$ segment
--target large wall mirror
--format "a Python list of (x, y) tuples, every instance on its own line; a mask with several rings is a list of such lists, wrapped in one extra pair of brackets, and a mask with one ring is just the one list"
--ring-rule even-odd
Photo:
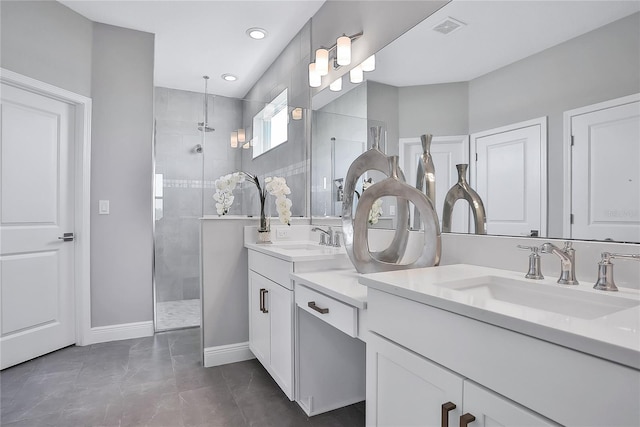
[[(325, 89), (313, 97), (312, 143), (312, 189), (311, 210), (313, 219), (340, 216), (340, 179), (351, 161), (368, 146), (367, 128), (373, 124), (382, 124), (386, 132), (386, 154), (398, 154), (409, 183), (415, 184), (415, 167), (421, 151), (419, 135), (433, 133), (432, 151), (437, 175), (436, 206), (441, 216), (444, 195), (457, 179), (456, 163), (469, 163), (469, 181), (483, 198), (488, 217), (487, 234), (640, 242), (640, 110), (637, 98), (640, 91), (640, 3), (624, 1), (487, 2), (454, 0), (376, 54), (376, 70), (365, 73), (365, 82), (352, 86), (346, 73), (340, 93)], [(467, 206), (462, 201), (455, 205), (452, 232), (475, 232)], [(385, 199), (381, 224), (394, 224), (396, 202)]]

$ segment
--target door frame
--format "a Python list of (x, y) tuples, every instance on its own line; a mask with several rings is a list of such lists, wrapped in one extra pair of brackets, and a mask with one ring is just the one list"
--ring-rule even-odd
[(476, 139), (484, 137), (537, 125), (540, 126), (540, 135), (541, 139), (540, 152), (540, 176), (541, 182), (540, 187), (541, 191), (540, 198), (540, 216), (541, 220), (540, 229), (540, 236), (546, 236), (548, 231), (549, 218), (548, 217), (548, 174), (547, 170), (548, 154), (548, 120), (547, 116), (543, 116), (537, 118), (510, 124), (503, 126), (470, 134), (470, 148), (469, 183), (474, 190), (477, 184), (477, 146)]
[(640, 93), (634, 94), (597, 103), (566, 111), (563, 114), (563, 153), (564, 161), (563, 194), (563, 214), (562, 220), (563, 238), (571, 238), (571, 227), (572, 197), (571, 193), (572, 189), (572, 146), (571, 142), (572, 138), (572, 121), (573, 117), (627, 104), (640, 101)]
[(92, 99), (84, 96), (23, 75), (0, 67), (0, 82), (21, 89), (74, 105), (75, 115), (74, 150), (75, 154), (74, 223), (75, 244), (74, 263), (74, 297), (75, 317), (75, 340), (77, 345), (86, 345), (91, 344), (90, 336), (91, 326), (90, 269), (90, 177), (91, 155), (91, 121)]

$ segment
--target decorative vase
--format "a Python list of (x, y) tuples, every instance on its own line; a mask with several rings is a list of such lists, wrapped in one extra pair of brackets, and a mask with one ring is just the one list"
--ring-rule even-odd
[(260, 218), (258, 227), (257, 232), (258, 236), (257, 239), (257, 243), (262, 244), (266, 244), (271, 243), (270, 224), (270, 218), (265, 215), (265, 197), (261, 197), (260, 210)]
[[(423, 152), (418, 161), (416, 181), (416, 187), (419, 191), (423, 191), (435, 207), (436, 199), (436, 185), (435, 168), (430, 151), (430, 147), (433, 135), (429, 134), (424, 134), (420, 136)], [(413, 228), (417, 230), (420, 229), (420, 215), (417, 207), (414, 207), (414, 217)]]
[[(370, 149), (364, 152), (353, 161), (349, 168), (344, 182), (342, 210), (342, 224), (345, 249), (351, 261), (355, 264), (355, 256), (353, 248), (353, 241), (354, 229), (357, 225), (353, 213), (353, 204), (356, 185), (361, 176), (367, 171), (372, 170), (381, 172), (388, 176), (392, 175), (392, 165), (391, 158), (383, 153), (380, 149), (380, 142), (382, 135), (382, 126), (375, 126), (370, 128), (370, 132), (372, 144)], [(380, 252), (372, 253), (373, 257), (381, 261), (392, 263), (399, 262), (406, 250), (409, 234), (409, 202), (398, 198), (397, 221), (398, 227), (395, 232), (392, 242), (388, 248)], [(398, 170), (398, 179), (404, 182), (404, 175)], [(368, 215), (364, 219), (365, 228), (368, 222)]]
[(451, 232), (451, 216), (453, 211), (454, 205), (458, 200), (462, 199), (466, 200), (469, 204), (474, 217), (475, 229), (475, 234), (487, 234), (486, 225), (486, 216), (484, 206), (480, 197), (469, 185), (466, 179), (468, 164), (457, 164), (456, 166), (458, 173), (458, 181), (447, 193), (443, 208), (443, 213), (442, 232)]
[[(398, 156), (390, 156), (391, 172), (389, 178), (373, 184), (365, 190), (359, 200), (354, 219), (353, 242), (353, 256), (352, 261), (358, 273), (369, 273), (436, 266), (439, 264), (441, 253), (441, 240), (439, 222), (437, 214), (430, 199), (423, 193), (412, 186), (402, 181), (399, 175)], [(391, 262), (378, 259), (369, 250), (367, 236), (368, 231), (367, 220), (371, 207), (376, 200), (386, 196), (394, 196), (412, 203), (417, 207), (424, 224), (422, 231), (423, 235), (423, 245), (420, 252), (415, 260), (406, 264), (401, 264), (405, 255), (405, 250), (396, 254), (397, 261)]]

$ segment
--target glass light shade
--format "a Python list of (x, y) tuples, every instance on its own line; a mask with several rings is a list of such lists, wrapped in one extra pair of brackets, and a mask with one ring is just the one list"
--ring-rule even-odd
[(351, 64), (351, 39), (347, 36), (343, 35), (337, 39), (337, 43), (336, 58), (337, 64), (343, 66)]
[(363, 82), (364, 76), (364, 74), (361, 66), (359, 65), (350, 70), (350, 82), (355, 84)]
[(237, 139), (239, 143), (243, 143), (246, 141), (246, 137), (245, 130), (243, 129), (238, 129), (237, 134)]
[(249, 149), (251, 146), (250, 142), (247, 142), (243, 144), (242, 147), (244, 149)]
[(316, 64), (314, 63), (310, 63), (309, 66), (309, 83), (310, 87), (319, 87), (321, 84), (321, 77), (316, 71)]
[(327, 75), (329, 70), (329, 50), (322, 48), (316, 50), (315, 56), (316, 72), (318, 75), (323, 76)]
[(296, 107), (291, 111), (291, 115), (293, 120), (298, 120), (302, 119), (302, 113), (303, 115), (302, 108), (300, 107)]
[(342, 77), (339, 77), (338, 79), (331, 83), (329, 87), (331, 91), (337, 92), (342, 90)]
[(366, 60), (362, 62), (361, 67), (364, 72), (368, 72), (376, 70), (375, 69), (375, 55), (371, 55), (371, 56), (366, 59)]
[(235, 132), (231, 132), (230, 142), (230, 146), (233, 148), (237, 148), (238, 146), (238, 135), (237, 131), (233, 131)]

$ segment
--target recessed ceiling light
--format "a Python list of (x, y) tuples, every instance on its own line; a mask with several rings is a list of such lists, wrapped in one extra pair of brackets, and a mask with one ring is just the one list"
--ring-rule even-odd
[(230, 82), (238, 80), (237, 79), (237, 77), (235, 75), (226, 73), (228, 74), (224, 74), (220, 77), (226, 81), (230, 81)]
[(257, 40), (264, 39), (267, 35), (267, 34), (266, 30), (256, 27), (252, 27), (254, 28), (249, 28), (246, 32), (247, 35), (252, 38)]

